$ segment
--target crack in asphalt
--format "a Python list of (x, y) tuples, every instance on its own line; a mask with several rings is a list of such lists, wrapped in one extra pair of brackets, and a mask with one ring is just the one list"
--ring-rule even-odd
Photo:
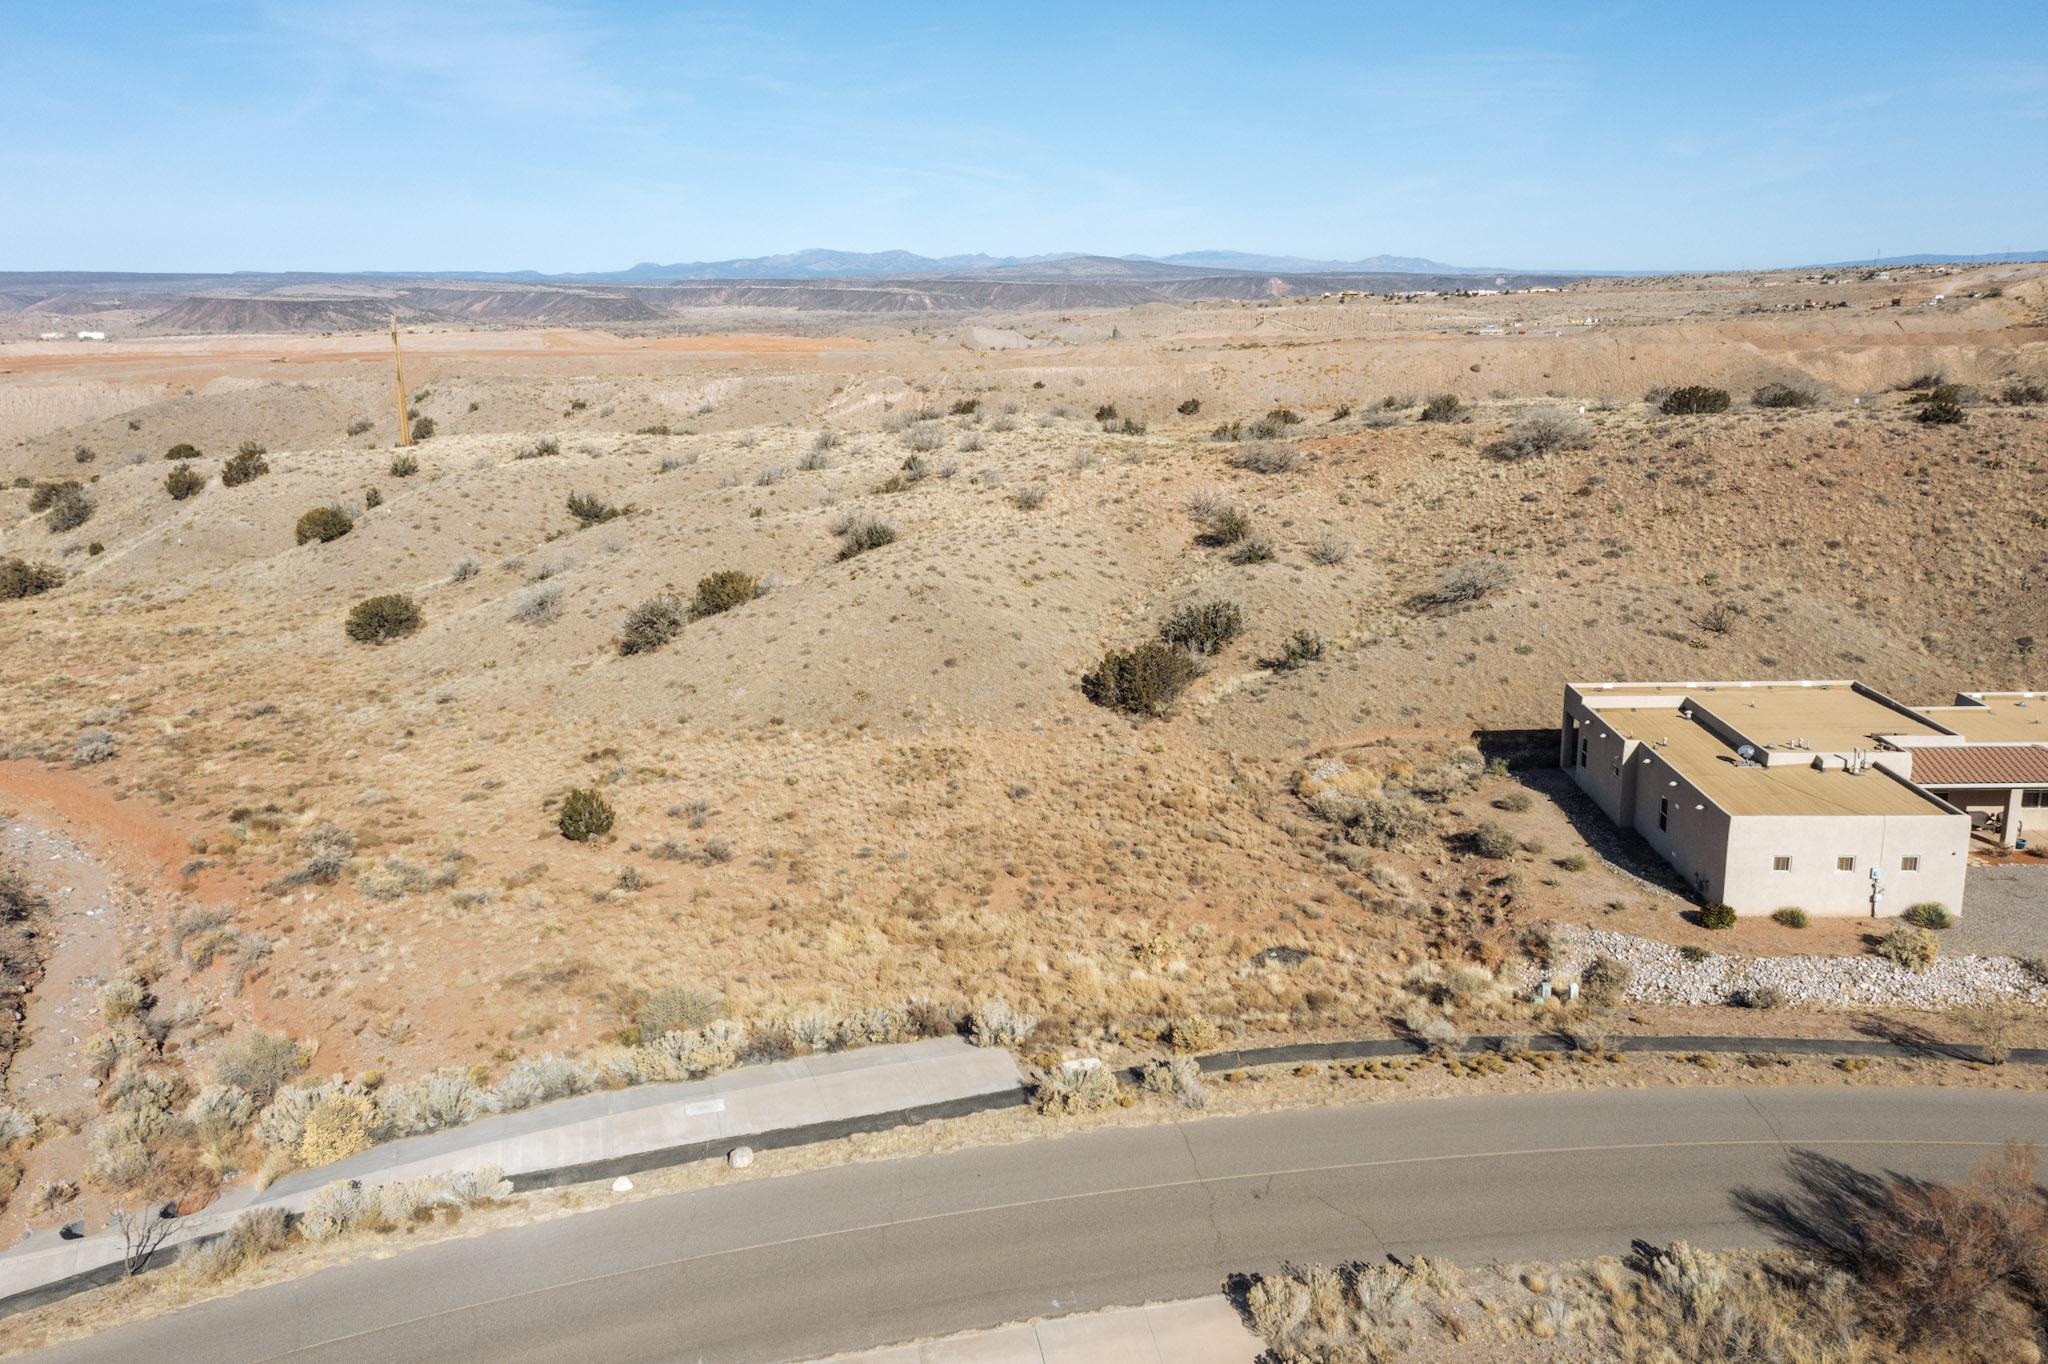
[(1746, 1104), (1773, 1135), (1781, 1147), (1789, 1147), (1789, 1143), (1783, 1131), (1772, 1117), (1764, 1111), (1757, 1101), (1755, 1095), (1745, 1093), (1744, 1098)]

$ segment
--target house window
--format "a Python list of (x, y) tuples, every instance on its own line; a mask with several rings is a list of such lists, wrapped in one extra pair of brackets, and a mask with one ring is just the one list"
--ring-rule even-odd
[(1853, 872), (1856, 868), (1856, 859), (1852, 856), (1837, 858), (1837, 870)]
[(1668, 798), (1660, 798), (1660, 807), (1658, 821), (1659, 830), (1668, 830), (1669, 802)]
[(1581, 736), (1578, 746), (1578, 766), (1587, 766), (1588, 756), (1588, 741)]
[(1920, 858), (1916, 856), (1904, 856), (1901, 860), (1901, 872), (1915, 872), (1919, 870)]
[(1792, 869), (1792, 858), (1788, 856), (1776, 856), (1773, 860), (1773, 871), (1788, 872)]
[(2039, 809), (2048, 808), (2048, 790), (2034, 790), (2022, 792), (2022, 807)]

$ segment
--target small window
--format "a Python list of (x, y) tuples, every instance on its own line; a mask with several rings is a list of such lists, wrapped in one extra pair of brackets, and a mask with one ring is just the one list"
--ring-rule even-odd
[(1856, 868), (1856, 859), (1852, 856), (1837, 858), (1837, 870), (1853, 872)]
[(1773, 871), (1788, 872), (1792, 869), (1792, 858), (1788, 856), (1776, 856), (1773, 860)]
[(1581, 736), (1578, 746), (1578, 766), (1587, 766), (1588, 756), (1588, 741)]
[(2022, 793), (2022, 808), (2048, 808), (2048, 790), (2035, 790)]
[(1668, 830), (1668, 819), (1670, 807), (1668, 798), (1660, 798), (1660, 807), (1658, 821), (1659, 830)]
[(1915, 872), (1919, 870), (1920, 860), (1919, 856), (1904, 856), (1901, 860), (1901, 872)]

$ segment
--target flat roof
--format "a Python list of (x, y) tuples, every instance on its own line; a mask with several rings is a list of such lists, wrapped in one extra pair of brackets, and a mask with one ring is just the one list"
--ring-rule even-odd
[[(1804, 763), (1782, 763), (1774, 766), (1742, 765), (1732, 749), (1697, 719), (1684, 719), (1671, 707), (1631, 708), (1620, 697), (1597, 712), (1620, 736), (1647, 744), (1730, 816), (1929, 815), (1945, 811), (1930, 797), (1878, 768), (1854, 775), (1840, 768), (1823, 770)], [(1886, 708), (1857, 697), (1889, 715)]]
[(1915, 708), (1930, 719), (1976, 743), (2048, 743), (2048, 693), (1983, 694), (1971, 704)]
[(1808, 749), (1819, 752), (1842, 752), (1875, 748), (1878, 735), (1943, 736), (1944, 727), (1887, 705), (1848, 681), (1821, 682), (1598, 684), (1575, 684), (1590, 705), (1604, 714), (1609, 707), (1625, 706), (1630, 696), (1687, 698), (1754, 743), (1772, 749)]

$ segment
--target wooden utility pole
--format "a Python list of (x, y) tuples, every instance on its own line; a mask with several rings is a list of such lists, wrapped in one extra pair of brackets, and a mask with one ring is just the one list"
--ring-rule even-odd
[(402, 369), (402, 359), (400, 351), (397, 321), (395, 314), (391, 318), (391, 324), (399, 433), (399, 445), (408, 446), (413, 444), (411, 424), (408, 414), (408, 402)]

